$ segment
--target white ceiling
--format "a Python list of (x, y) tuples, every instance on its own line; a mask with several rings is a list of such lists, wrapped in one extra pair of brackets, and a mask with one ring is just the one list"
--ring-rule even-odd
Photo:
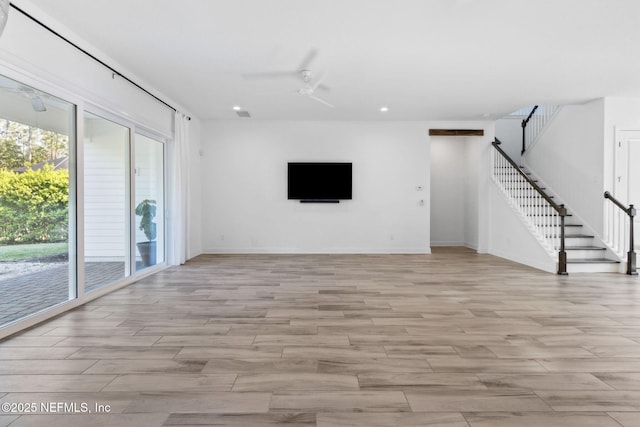
[[(202, 119), (236, 118), (233, 105), (240, 105), (256, 119), (335, 120), (478, 120), (496, 118), (527, 105), (539, 103), (563, 104), (581, 102), (600, 97), (640, 97), (640, 0), (181, 0), (30, 0), (35, 5), (147, 83)], [(316, 76), (325, 73), (330, 92), (315, 92), (336, 106), (332, 109), (295, 93), (302, 83), (294, 78), (246, 80), (242, 74), (295, 69), (313, 47), (319, 52), (309, 67)], [(385, 104), (391, 109), (385, 114), (378, 109)]]

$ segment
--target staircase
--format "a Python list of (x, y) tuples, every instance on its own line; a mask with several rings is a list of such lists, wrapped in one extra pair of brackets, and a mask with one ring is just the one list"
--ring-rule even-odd
[[(565, 247), (567, 262), (567, 273), (618, 272), (620, 262), (606, 257), (607, 249), (600, 240), (587, 230), (584, 230), (584, 225), (572, 215), (569, 208), (565, 217)], [(550, 227), (545, 236), (549, 239), (559, 239), (558, 230)], [(526, 175), (530, 177), (534, 183), (540, 182), (524, 167), (520, 165), (520, 170)], [(546, 188), (540, 187), (550, 198), (555, 199)]]
[(607, 258), (607, 248), (557, 200), (544, 188), (540, 186), (531, 172), (517, 165), (500, 147), (500, 141), (496, 140), (493, 144), (495, 151), (493, 158), (493, 180), (498, 186), (538, 241), (554, 259), (558, 259), (557, 266), (558, 274), (576, 273), (611, 272), (619, 272), (619, 261)]

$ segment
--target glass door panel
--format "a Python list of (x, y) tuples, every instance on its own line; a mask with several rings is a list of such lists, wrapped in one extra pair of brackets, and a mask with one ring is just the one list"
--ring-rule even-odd
[(129, 147), (130, 133), (129, 128), (86, 112), (84, 124), (84, 218), (84, 243), (84, 274), (85, 292), (89, 292), (108, 284), (116, 282), (128, 276), (130, 271), (129, 216)]
[(164, 144), (140, 134), (135, 134), (135, 227), (136, 257), (136, 271), (164, 262), (165, 256), (164, 250), (165, 244), (164, 209)]
[(75, 247), (74, 236), (75, 212), (73, 182), (73, 155), (75, 144), (75, 105), (22, 83), (0, 76), (0, 327), (72, 299), (76, 297), (75, 272)]

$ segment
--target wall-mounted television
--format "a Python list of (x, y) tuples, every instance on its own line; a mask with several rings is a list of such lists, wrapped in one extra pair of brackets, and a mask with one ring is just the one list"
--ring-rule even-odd
[(341, 200), (348, 200), (352, 199), (352, 163), (293, 162), (288, 163), (288, 200), (299, 200), (303, 202), (337, 202)]

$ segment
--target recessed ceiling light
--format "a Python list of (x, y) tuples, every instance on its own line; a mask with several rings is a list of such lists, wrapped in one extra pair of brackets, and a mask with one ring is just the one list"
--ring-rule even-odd
[(380, 112), (388, 112), (389, 110), (389, 108), (385, 106), (384, 106), (380, 108)]
[(241, 109), (241, 107), (237, 105), (235, 105), (234, 107), (233, 105), (233, 110), (238, 111), (242, 110)]

